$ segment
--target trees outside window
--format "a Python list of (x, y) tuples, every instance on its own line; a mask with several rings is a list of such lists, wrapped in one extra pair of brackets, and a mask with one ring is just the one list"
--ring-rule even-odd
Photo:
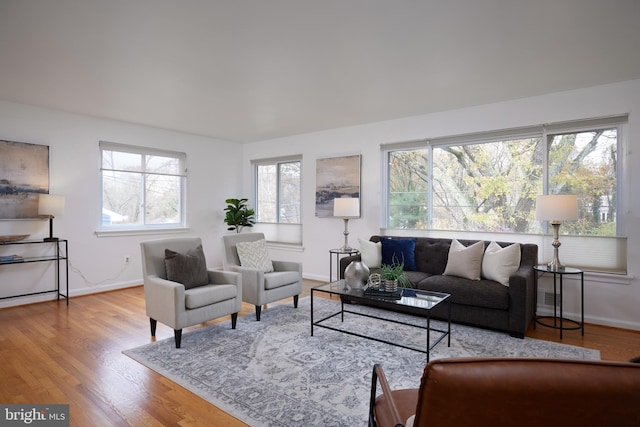
[(535, 207), (535, 197), (542, 191), (542, 166), (540, 162), (540, 138), (527, 138), (478, 144), (438, 147), (433, 148), (433, 214), (432, 225), (433, 229), (500, 232), (533, 232), (537, 224), (532, 224), (530, 220)]
[(578, 195), (579, 220), (563, 224), (566, 233), (580, 235), (616, 236), (617, 174), (618, 152), (618, 132), (617, 128), (590, 131), (548, 135), (549, 166), (548, 171), (549, 182), (548, 187), (548, 194), (574, 194)]
[(428, 197), (429, 192), (428, 183), (428, 149), (416, 149), (403, 151), (393, 151), (388, 153), (388, 175), (389, 179), (388, 198), (388, 220), (390, 228), (411, 229), (427, 229)]
[(171, 226), (184, 226), (184, 190), (186, 179), (185, 154), (110, 143), (100, 142), (102, 187), (101, 210), (101, 228), (153, 228)]
[(257, 222), (267, 223), (301, 224), (301, 162), (297, 160), (288, 160), (286, 161), (271, 161), (259, 162), (255, 163), (256, 189), (256, 212)]
[(498, 138), (466, 137), (458, 143), (449, 138), (441, 143), (437, 140), (424, 142), (423, 146), (399, 150), (387, 149), (387, 227), (403, 229), (531, 233), (541, 233), (541, 223), (534, 219), (536, 196), (542, 194), (577, 194), (579, 206), (579, 221), (563, 224), (564, 233), (600, 236), (616, 236), (618, 140), (619, 129), (617, 125), (577, 131), (548, 132), (544, 129), (527, 135), (510, 137), (506, 131)]

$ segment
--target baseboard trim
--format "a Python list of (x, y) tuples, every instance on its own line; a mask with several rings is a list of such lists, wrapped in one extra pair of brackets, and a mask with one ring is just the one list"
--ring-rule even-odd
[[(97, 286), (90, 286), (77, 289), (69, 289), (69, 297), (72, 298), (80, 296), (105, 292), (122, 289), (134, 287), (143, 285), (139, 279), (134, 281), (123, 282), (112, 284), (108, 284)], [(10, 299), (4, 300), (0, 302), (0, 309), (44, 302), (56, 301), (57, 297), (55, 293), (47, 293), (49, 294), (44, 294), (22, 297), (17, 297)], [(62, 296), (59, 301), (65, 301)]]
[[(591, 324), (616, 328), (630, 330), (635, 330), (640, 331), (640, 322), (634, 322), (595, 316), (590, 316), (585, 313), (585, 323), (587, 326), (585, 329), (585, 334), (588, 333), (588, 324)], [(553, 316), (553, 308), (543, 307), (539, 306), (537, 310), (537, 316)], [(580, 313), (569, 312), (565, 310), (563, 313), (563, 317), (579, 321), (580, 319)], [(559, 311), (557, 311), (557, 315), (559, 315)]]

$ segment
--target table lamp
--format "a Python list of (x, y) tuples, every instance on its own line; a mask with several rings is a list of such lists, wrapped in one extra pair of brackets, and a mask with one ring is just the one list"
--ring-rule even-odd
[(360, 215), (360, 202), (359, 198), (351, 198), (343, 197), (334, 199), (334, 205), (333, 216), (344, 219), (344, 244), (340, 249), (343, 251), (349, 251), (354, 250), (349, 246), (348, 239), (348, 220), (351, 218), (358, 218)]
[(60, 240), (56, 237), (53, 237), (53, 217), (65, 214), (64, 213), (65, 199), (63, 195), (39, 194), (38, 215), (49, 216), (49, 237), (42, 240), (54, 242)]
[(559, 229), (562, 221), (572, 221), (578, 219), (577, 195), (542, 195), (537, 197), (536, 202), (536, 207), (535, 218), (539, 220), (548, 220), (554, 229), (554, 239), (552, 245), (554, 248), (554, 255), (553, 259), (547, 266), (548, 270), (553, 271), (562, 271), (566, 267), (559, 262), (559, 248), (561, 244), (559, 240)]

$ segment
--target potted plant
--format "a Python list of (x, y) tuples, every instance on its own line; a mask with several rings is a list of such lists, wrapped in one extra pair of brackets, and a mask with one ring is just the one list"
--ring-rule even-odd
[(231, 231), (235, 230), (239, 234), (244, 227), (252, 227), (255, 223), (255, 211), (247, 206), (248, 199), (244, 198), (240, 199), (231, 198), (224, 201), (228, 206), (224, 209), (226, 212), (224, 221), (228, 226), (227, 230)]
[(399, 286), (402, 287), (410, 287), (411, 284), (404, 271), (404, 262), (394, 262), (391, 264), (382, 264), (380, 268), (380, 273), (384, 288), (387, 292), (395, 292)]

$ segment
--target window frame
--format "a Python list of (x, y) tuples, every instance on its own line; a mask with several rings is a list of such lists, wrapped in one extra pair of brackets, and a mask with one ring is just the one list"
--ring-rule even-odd
[[(548, 163), (549, 157), (548, 149), (550, 140), (555, 136), (570, 134), (577, 134), (585, 132), (591, 132), (612, 129), (616, 129), (617, 160), (616, 165), (616, 203), (615, 207), (616, 217), (616, 231), (615, 236), (584, 235), (587, 237), (623, 237), (624, 223), (624, 217), (620, 215), (622, 206), (626, 204), (628, 199), (623, 179), (626, 160), (625, 156), (626, 152), (625, 147), (627, 146), (625, 138), (627, 127), (627, 116), (625, 116), (625, 121), (616, 122), (605, 119), (545, 126), (543, 133), (544, 142), (543, 146), (545, 155), (543, 159), (544, 168), (543, 175), (543, 195), (549, 194), (549, 180), (550, 180)], [(548, 233), (550, 229), (549, 221), (544, 221), (543, 226), (543, 232)]]
[[(254, 160), (252, 161), (253, 179), (253, 191), (255, 203), (256, 219), (259, 215), (258, 197), (259, 191), (259, 183), (258, 168), (261, 166), (268, 166), (272, 165), (276, 167), (276, 213), (276, 222), (255, 221), (259, 224), (277, 224), (302, 225), (302, 156), (288, 156), (288, 157)], [(290, 222), (281, 222), (281, 209), (280, 209), (282, 197), (281, 196), (281, 186), (280, 165), (289, 163), (299, 163), (300, 167), (300, 183), (299, 206), (300, 218), (299, 222), (292, 223)]]
[[(427, 150), (427, 175), (429, 179), (427, 193), (427, 214), (425, 231), (432, 231), (433, 219), (433, 148), (453, 146), (484, 144), (503, 140), (539, 137), (544, 142), (542, 146), (544, 151), (543, 156), (542, 174), (543, 180), (543, 194), (547, 194), (548, 184), (548, 146), (546, 142), (550, 136), (559, 134), (584, 132), (605, 129), (617, 128), (617, 150), (618, 156), (616, 176), (618, 196), (616, 202), (616, 212), (622, 212), (626, 201), (624, 184), (621, 178), (624, 174), (626, 137), (626, 130), (628, 119), (628, 115), (609, 117), (557, 123), (487, 132), (418, 140), (399, 143), (384, 144), (380, 146), (382, 154), (382, 203), (383, 209), (382, 228), (391, 229), (389, 219), (390, 210), (389, 201), (390, 165), (390, 156), (392, 152), (423, 149)], [(624, 227), (622, 218), (616, 218), (616, 236), (620, 236)], [(465, 232), (465, 230), (450, 230), (452, 231)]]
[[(168, 231), (175, 230), (183, 230), (187, 228), (186, 214), (187, 174), (187, 154), (183, 152), (103, 141), (99, 141), (100, 195), (98, 225), (97, 235), (112, 233), (130, 233)], [(104, 224), (102, 219), (104, 204), (104, 171), (110, 171), (132, 173), (138, 173), (141, 177), (141, 213), (142, 223), (130, 224)], [(149, 175), (179, 177), (180, 218), (178, 222), (166, 224), (144, 224), (145, 214), (146, 187), (145, 183)], [(150, 173), (142, 167), (140, 171), (133, 171), (105, 168), (103, 163), (105, 151), (110, 151), (147, 156), (157, 156), (175, 158), (179, 163), (179, 170), (177, 174), (165, 173)]]
[[(482, 232), (459, 230), (433, 230), (433, 148), (451, 145), (475, 144), (534, 136), (541, 138), (543, 150), (542, 193), (547, 195), (549, 174), (548, 163), (548, 140), (554, 135), (585, 132), (617, 128), (616, 196), (616, 236), (564, 235), (561, 239), (564, 247), (574, 253), (563, 252), (563, 259), (587, 271), (617, 274), (627, 274), (627, 239), (624, 235), (626, 228), (625, 216), (619, 213), (627, 211), (629, 184), (622, 179), (627, 176), (628, 114), (614, 116), (555, 123), (481, 133), (469, 134), (386, 144), (381, 144), (382, 208), (381, 226), (383, 233), (390, 232), (395, 235), (422, 235), (436, 237), (503, 240), (539, 244), (539, 262), (546, 262), (550, 255), (549, 225), (546, 221), (542, 223), (542, 234), (507, 232)], [(389, 217), (390, 152), (427, 149), (428, 163), (427, 175), (429, 179), (428, 187), (426, 229), (414, 229), (390, 228)], [(605, 246), (609, 252), (607, 258), (595, 263), (594, 253), (601, 253)]]
[(258, 166), (263, 165), (276, 165), (278, 174), (277, 181), (278, 200), (277, 213), (277, 218), (280, 219), (280, 191), (279, 164), (297, 162), (300, 164), (300, 190), (299, 201), (300, 223), (268, 222), (256, 222), (253, 227), (254, 231), (263, 233), (268, 243), (272, 245), (275, 243), (281, 244), (280, 248), (302, 247), (303, 197), (303, 158), (301, 154), (282, 157), (259, 159), (251, 160), (252, 174), (252, 187), (253, 200), (255, 200), (256, 220), (258, 217)]

